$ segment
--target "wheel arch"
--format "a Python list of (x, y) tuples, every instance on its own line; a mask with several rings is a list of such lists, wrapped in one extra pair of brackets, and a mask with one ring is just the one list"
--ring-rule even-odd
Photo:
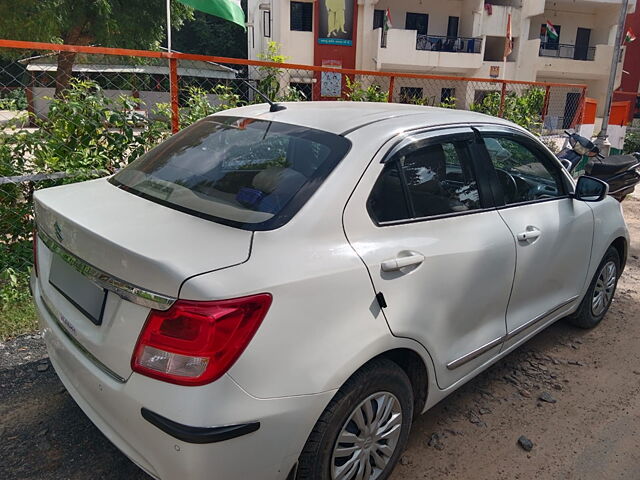
[(626, 264), (627, 258), (628, 246), (626, 238), (619, 236), (612, 242), (610, 246), (614, 247), (617, 251), (620, 259), (620, 266), (619, 277), (624, 270)]
[(427, 366), (421, 356), (416, 352), (408, 348), (397, 348), (387, 351), (375, 357), (370, 362), (378, 358), (385, 358), (390, 360), (397, 364), (409, 377), (414, 395), (414, 419), (422, 413), (427, 401), (429, 389), (429, 375)]

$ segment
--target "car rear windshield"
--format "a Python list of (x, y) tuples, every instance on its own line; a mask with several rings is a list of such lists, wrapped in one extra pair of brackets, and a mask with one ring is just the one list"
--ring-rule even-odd
[(348, 140), (335, 134), (285, 123), (227, 116), (217, 116), (204, 119), (185, 129), (142, 156), (111, 178), (111, 183), (135, 194), (177, 210), (232, 226), (249, 230), (269, 230), (283, 225), (297, 212), (351, 148)]

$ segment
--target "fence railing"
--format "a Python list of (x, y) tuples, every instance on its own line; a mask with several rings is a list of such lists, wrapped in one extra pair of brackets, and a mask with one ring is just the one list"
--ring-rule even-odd
[[(401, 102), (473, 110), (511, 119), (540, 134), (546, 134), (579, 124), (587, 91), (584, 85), (516, 81), (346, 69), (188, 54), (0, 40), (0, 258), (0, 296), (8, 284), (2, 272), (12, 272), (10, 279), (19, 279), (17, 288), (25, 288), (27, 271), (30, 264), (32, 227), (31, 198), (36, 188), (108, 174), (122, 167), (180, 128), (219, 110), (262, 101), (255, 88), (277, 101), (333, 100)], [(73, 55), (72, 69), (59, 68), (60, 53)]]
[(431, 51), (451, 52), (460, 53), (473, 53), (477, 54), (481, 53), (482, 43), (482, 38), (458, 37), (427, 35), (417, 34), (416, 50)]
[(548, 57), (565, 58), (570, 59), (592, 61), (595, 59), (595, 55), (596, 47), (579, 46), (567, 44), (560, 44), (552, 42), (542, 42), (539, 51), (539, 56)]

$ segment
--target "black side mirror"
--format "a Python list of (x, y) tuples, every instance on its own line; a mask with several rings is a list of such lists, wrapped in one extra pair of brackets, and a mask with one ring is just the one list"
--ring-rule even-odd
[(589, 202), (598, 202), (603, 200), (607, 196), (609, 189), (609, 185), (605, 182), (596, 178), (588, 176), (580, 176), (578, 179), (574, 196), (578, 200)]

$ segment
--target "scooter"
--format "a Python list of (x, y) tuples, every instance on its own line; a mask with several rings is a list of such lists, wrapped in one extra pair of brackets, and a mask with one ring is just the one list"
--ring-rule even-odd
[(565, 148), (557, 155), (567, 170), (571, 173), (582, 163), (583, 157), (588, 156), (588, 160), (584, 166), (585, 174), (603, 180), (609, 184), (609, 194), (621, 203), (626, 196), (634, 191), (635, 187), (640, 181), (640, 152), (628, 155), (614, 155), (606, 157), (601, 155), (599, 149), (592, 141), (575, 133), (564, 131), (568, 136), (569, 146)]

